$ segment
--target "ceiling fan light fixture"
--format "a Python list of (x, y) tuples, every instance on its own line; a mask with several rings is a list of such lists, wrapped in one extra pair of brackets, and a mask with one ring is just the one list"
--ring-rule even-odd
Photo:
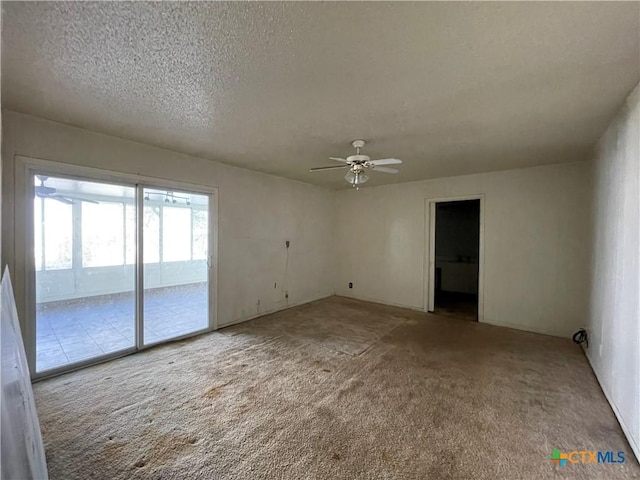
[(353, 186), (358, 186), (363, 184), (369, 180), (369, 176), (365, 172), (361, 170), (357, 171), (350, 170), (345, 176), (345, 180)]

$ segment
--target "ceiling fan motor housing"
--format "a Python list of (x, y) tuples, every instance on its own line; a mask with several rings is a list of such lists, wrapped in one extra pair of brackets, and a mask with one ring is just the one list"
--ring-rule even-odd
[(354, 155), (350, 156), (345, 159), (349, 162), (356, 163), (362, 163), (366, 162), (370, 160), (370, 156), (359, 154)]

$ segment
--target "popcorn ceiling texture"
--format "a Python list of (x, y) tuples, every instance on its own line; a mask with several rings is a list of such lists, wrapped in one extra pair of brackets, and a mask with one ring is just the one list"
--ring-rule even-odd
[[(51, 480), (120, 479), (534, 479), (638, 479), (640, 470), (580, 348), (567, 340), (337, 297), (333, 297), (193, 339), (159, 347), (146, 352), (34, 384)], [(559, 469), (549, 459), (555, 447), (565, 450), (625, 450), (627, 459), (625, 464), (567, 465)]]
[(584, 159), (627, 94), (639, 80), (639, 4), (603, 2), (567, 3), (375, 3), (113, 2), (3, 2), (2, 98), (6, 108), (211, 159), (335, 188), (345, 186), (341, 171), (309, 174), (309, 167), (329, 164), (328, 157), (349, 155), (352, 138), (371, 139), (365, 151), (373, 157), (397, 156), (405, 161), (400, 175), (375, 175), (370, 184), (431, 178)]

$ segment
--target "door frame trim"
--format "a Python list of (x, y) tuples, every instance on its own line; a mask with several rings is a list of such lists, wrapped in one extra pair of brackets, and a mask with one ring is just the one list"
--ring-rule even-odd
[(457, 201), (476, 200), (480, 201), (479, 251), (478, 268), (478, 322), (484, 322), (484, 271), (485, 243), (484, 239), (485, 225), (485, 194), (473, 194), (469, 195), (444, 197), (429, 197), (425, 198), (425, 237), (424, 286), (423, 310), (428, 313), (433, 313), (434, 309), (435, 279), (435, 222), (436, 218), (435, 211), (437, 203), (443, 203)]
[[(137, 348), (128, 349), (85, 361), (74, 363), (67, 367), (49, 370), (40, 374), (36, 373), (35, 276), (35, 258), (31, 253), (34, 247), (33, 208), (28, 208), (28, 203), (35, 193), (32, 176), (38, 174), (59, 175), (67, 178), (116, 184), (134, 187), (137, 191), (137, 185), (151, 185), (155, 187), (186, 191), (209, 196), (209, 250), (208, 269), (209, 291), (209, 328), (178, 337), (166, 340), (166, 342), (178, 340), (218, 329), (218, 269), (215, 264), (218, 257), (218, 187), (121, 172), (19, 155), (15, 155), (14, 183), (15, 187), (13, 212), (15, 220), (13, 235), (14, 239), (14, 260), (23, 264), (22, 272), (18, 269), (12, 273), (16, 283), (23, 286), (21, 298), (24, 307), (23, 340), (32, 380), (45, 378), (147, 349), (165, 341)], [(141, 201), (136, 198), (136, 205)], [(136, 279), (139, 273), (136, 268)]]

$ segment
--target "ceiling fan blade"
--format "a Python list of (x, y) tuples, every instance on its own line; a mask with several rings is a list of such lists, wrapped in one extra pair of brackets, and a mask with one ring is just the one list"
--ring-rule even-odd
[(399, 159), (393, 158), (386, 158), (388, 159), (384, 159), (370, 160), (368, 163), (371, 165), (385, 165), (396, 164), (400, 164), (403, 162)]
[(50, 198), (61, 202), (62, 203), (70, 205), (74, 204), (73, 200), (70, 199), (60, 195), (50, 195), (43, 197), (46, 198)]
[(383, 172), (388, 173), (393, 173), (391, 174), (399, 173), (399, 170), (394, 168), (384, 167), (379, 167), (374, 165), (372, 169), (375, 171)]
[(66, 195), (65, 198), (72, 201), (74, 200), (78, 200), (84, 202), (96, 204), (99, 204), (100, 202), (82, 197), (77, 196), (73, 195)]
[(56, 189), (52, 187), (50, 187), (43, 185), (38, 185), (40, 186), (35, 186), (35, 190), (36, 194), (44, 196), (48, 196), (56, 193)]
[(313, 171), (327, 170), (334, 169), (342, 169), (350, 167), (347, 165), (341, 165), (339, 166), (332, 166), (320, 167), (312, 168), (308, 171), (314, 172)]
[(332, 160), (339, 161), (339, 162), (348, 163), (348, 161), (346, 159), (334, 157), (328, 157)]

